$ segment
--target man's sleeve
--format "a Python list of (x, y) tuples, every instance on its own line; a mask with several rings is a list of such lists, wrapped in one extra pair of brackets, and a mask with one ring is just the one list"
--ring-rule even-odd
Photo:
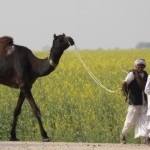
[(129, 72), (126, 77), (124, 81), (125, 82), (126, 82), (129, 86), (130, 82), (134, 80), (134, 76), (133, 72)]
[(150, 74), (147, 79), (147, 80), (144, 92), (149, 95), (150, 95)]

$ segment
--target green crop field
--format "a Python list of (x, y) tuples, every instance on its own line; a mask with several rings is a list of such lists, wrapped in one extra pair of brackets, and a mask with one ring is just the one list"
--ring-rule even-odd
[[(43, 124), (48, 134), (52, 141), (83, 142), (98, 142), (119, 143), (119, 135), (125, 119), (127, 107), (128, 106), (123, 97), (120, 91), (112, 93), (99, 86), (89, 75), (73, 51), (65, 51), (56, 70), (49, 75), (38, 79), (33, 86), (32, 92), (36, 102), (41, 111)], [(107, 51), (99, 50), (81, 50), (79, 53), (87, 67), (104, 86), (111, 90), (118, 90), (127, 73), (123, 71), (124, 68), (128, 69), (132, 69), (134, 60), (138, 58), (145, 58), (147, 63), (146, 71), (150, 74), (150, 50), (111, 50)], [(9, 140), (9, 135), (13, 113), (13, 111), (17, 101), (19, 90), (14, 89), (1, 85), (0, 86), (0, 140)], [(36, 118), (35, 118), (27, 101), (25, 101), (22, 110), (22, 112), (19, 118), (17, 128), (17, 137), (23, 141), (41, 141), (41, 137), (38, 124)], [(139, 143), (141, 139), (134, 139), (134, 129), (127, 135), (128, 142), (135, 143)], [(48, 56), (48, 52), (39, 52), (34, 54), (40, 58), (44, 58)]]

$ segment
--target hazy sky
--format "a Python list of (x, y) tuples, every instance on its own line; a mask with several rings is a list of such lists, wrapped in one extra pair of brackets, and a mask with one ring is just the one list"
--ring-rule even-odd
[(93, 49), (102, 48), (106, 49), (119, 47), (120, 48), (131, 48), (135, 47), (138, 42), (150, 42), (150, 0), (0, 0), (0, 36), (7, 35), (14, 37), (14, 42), (17, 44), (26, 46), (32, 50), (40, 50), (47, 45), (51, 46), (53, 38), (53, 33), (60, 34), (65, 33), (65, 34), (73, 37), (75, 41), (77, 47), (81, 49)]

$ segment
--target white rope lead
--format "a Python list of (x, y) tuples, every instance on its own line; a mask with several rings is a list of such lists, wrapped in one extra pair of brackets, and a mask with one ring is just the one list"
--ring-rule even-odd
[(98, 80), (95, 76), (88, 68), (83, 61), (75, 45), (76, 50), (74, 51), (77, 57), (80, 61), (85, 69), (89, 75), (95, 82), (96, 83), (103, 88), (109, 92), (113, 93), (119, 91), (120, 89), (120, 88), (114, 91), (107, 88), (101, 83), (102, 82)]

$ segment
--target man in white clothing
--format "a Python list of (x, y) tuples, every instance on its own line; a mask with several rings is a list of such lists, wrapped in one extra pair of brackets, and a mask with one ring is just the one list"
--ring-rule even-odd
[(150, 75), (149, 75), (146, 83), (145, 90), (146, 95), (147, 93), (148, 101), (147, 99), (148, 105), (147, 114), (146, 114), (148, 119), (146, 120), (148, 120), (147, 125), (147, 135), (148, 133), (147, 144), (149, 144), (150, 146)]
[(137, 59), (136, 61), (135, 59), (134, 65), (135, 69), (130, 70), (125, 79), (122, 85), (121, 91), (128, 101), (129, 105), (128, 108), (128, 112), (125, 121), (124, 126), (120, 135), (120, 142), (124, 144), (126, 143), (126, 135), (133, 126), (134, 125), (135, 125), (139, 117), (142, 112), (142, 107), (146, 100), (147, 98), (145, 93), (144, 95), (144, 90), (147, 79), (147, 75), (148, 76), (146, 71), (144, 71), (145, 66), (146, 68), (146, 63), (144, 59)]

